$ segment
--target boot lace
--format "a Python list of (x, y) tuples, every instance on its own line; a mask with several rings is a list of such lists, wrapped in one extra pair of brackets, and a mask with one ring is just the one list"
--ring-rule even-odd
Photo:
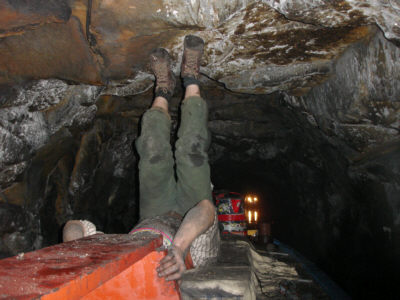
[(190, 49), (186, 49), (186, 57), (185, 68), (185, 72), (192, 75), (197, 76), (199, 72), (198, 53), (198, 51), (195, 51)]
[[(162, 63), (162, 62), (158, 64), (154, 69), (155, 76), (157, 80), (157, 89), (161, 89), (164, 93), (167, 93), (168, 92), (169, 84), (169, 69), (166, 63)], [(157, 61), (156, 57), (154, 60), (154, 63), (158, 62)]]

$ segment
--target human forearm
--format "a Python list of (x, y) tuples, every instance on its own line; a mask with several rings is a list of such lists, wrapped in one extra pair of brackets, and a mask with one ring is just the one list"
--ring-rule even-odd
[(161, 278), (165, 276), (166, 280), (175, 280), (181, 277), (186, 268), (185, 266), (184, 259), (191, 244), (196, 238), (212, 226), (215, 216), (215, 209), (213, 204), (207, 200), (202, 200), (187, 213), (178, 230), (174, 238), (173, 243), (168, 250), (168, 255), (160, 261), (160, 265), (157, 269), (158, 274)]
[(213, 204), (208, 200), (202, 200), (194, 207), (188, 211), (181, 224), (174, 238), (173, 243), (175, 246), (179, 247), (182, 251), (186, 253), (191, 243), (200, 235), (205, 232), (208, 228), (212, 226), (215, 216), (215, 209)]

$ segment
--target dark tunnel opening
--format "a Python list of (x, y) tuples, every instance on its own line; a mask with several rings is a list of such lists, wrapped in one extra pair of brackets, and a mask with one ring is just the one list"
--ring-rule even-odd
[[(227, 189), (239, 191), (244, 195), (251, 193), (258, 195), (261, 200), (261, 219), (272, 223), (272, 236), (297, 250), (324, 271), (353, 297), (357, 299), (370, 299), (384, 297), (393, 298), (397, 291), (396, 275), (399, 262), (396, 256), (395, 247), (396, 243), (391, 235), (381, 231), (383, 224), (390, 224), (391, 220), (390, 210), (382, 196), (376, 183), (366, 182), (348, 183), (350, 191), (348, 199), (355, 202), (342, 208), (345, 212), (340, 216), (332, 216), (334, 210), (326, 204), (303, 203), (325, 195), (324, 186), (329, 179), (323, 175), (307, 189), (309, 193), (301, 194), (298, 186), (292, 186), (292, 179), (280, 168), (276, 169), (262, 161), (254, 161), (241, 164), (234, 160), (225, 160), (217, 163), (213, 166), (213, 176), (216, 186), (227, 186)], [(341, 201), (339, 195), (334, 192), (333, 199), (328, 196), (332, 201)], [(369, 215), (368, 219), (356, 212), (361, 209)], [(381, 210), (386, 206), (386, 212)], [(375, 203), (380, 200), (380, 204)], [(369, 228), (364, 227), (368, 224)]]
[[(211, 178), (215, 188), (248, 194), (257, 194), (261, 201), (260, 219), (272, 222), (272, 236), (293, 247), (326, 272), (354, 298), (380, 297), (385, 290), (389, 298), (396, 289), (396, 271), (399, 264), (396, 247), (398, 241), (393, 233), (381, 229), (393, 226), (392, 208), (383, 184), (377, 177), (387, 180), (393, 173), (393, 163), (400, 160), (396, 144), (382, 153), (371, 153), (352, 162), (344, 154), (348, 146), (340, 140), (326, 135), (302, 113), (292, 109), (280, 94), (256, 95), (232, 93), (217, 85), (210, 85), (203, 88), (203, 93), (209, 104), (209, 128), (212, 134), (212, 142), (209, 152)], [(133, 97), (103, 96), (96, 101), (97, 111), (93, 126), (76, 130), (60, 130), (45, 147), (38, 150), (24, 175), (19, 178), (19, 183), (7, 187), (2, 195), (10, 204), (2, 204), (0, 211), (3, 235), (2, 256), (14, 255), (20, 251), (59, 243), (62, 226), (67, 219), (88, 219), (95, 223), (99, 230), (109, 233), (127, 233), (137, 221), (139, 214), (138, 200), (137, 155), (134, 150), (134, 142), (138, 134), (138, 123), (142, 114), (151, 103), (152, 91)], [(182, 90), (171, 104), (172, 126), (176, 129)], [(12, 203), (24, 192), (24, 210)]]
[[(326, 272), (341, 286), (355, 298), (377, 297), (387, 290), (388, 298), (397, 289), (395, 282), (398, 260), (395, 237), (381, 229), (393, 225), (391, 209), (382, 183), (371, 175), (389, 178), (393, 161), (399, 161), (400, 157), (395, 144), (394, 151), (372, 154), (374, 163), (366, 163), (362, 160), (350, 162), (342, 152), (347, 146), (341, 141), (325, 135), (318, 126), (308, 120), (306, 115), (293, 109), (284, 102), (282, 94), (260, 95), (230, 93), (218, 85), (204, 86), (203, 93), (209, 104), (209, 127), (212, 134), (212, 142), (209, 152), (211, 178), (215, 188), (248, 194), (257, 194), (261, 201), (260, 218), (272, 223), (272, 236), (293, 247)], [(5, 189), (3, 196), (11, 203), (20, 193), (27, 192), (25, 207), (29, 208), (30, 214), (11, 204), (1, 206), (2, 230), (11, 232), (2, 237), (7, 246), (2, 248), (3, 257), (21, 249), (40, 247), (59, 243), (62, 226), (67, 219), (88, 219), (95, 223), (99, 230), (109, 233), (127, 233), (137, 221), (139, 212), (138, 201), (137, 156), (134, 150), (134, 141), (137, 136), (140, 117), (151, 103), (152, 91), (133, 97), (102, 96), (97, 102), (97, 113), (92, 127), (69, 132), (59, 131), (48, 145), (37, 151), (27, 171), (18, 184)], [(171, 107), (173, 127), (177, 127), (178, 104), (181, 99), (181, 91), (173, 100)], [(17, 225), (21, 229), (17, 235), (11, 233)]]

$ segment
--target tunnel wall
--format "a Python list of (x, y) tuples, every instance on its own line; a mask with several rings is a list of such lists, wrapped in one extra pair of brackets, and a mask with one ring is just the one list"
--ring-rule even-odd
[[(242, 192), (255, 191), (264, 199), (265, 209), (274, 221), (273, 234), (309, 257), (354, 295), (361, 297), (382, 291), (395, 291), (393, 279), (399, 264), (399, 175), (399, 83), (398, 47), (385, 40), (379, 30), (376, 36), (352, 46), (332, 66), (330, 77), (302, 98), (286, 92), (263, 95), (238, 94), (226, 90), (223, 85), (203, 78), (204, 95), (210, 106), (209, 126), (213, 137), (210, 153), (212, 180), (216, 187)], [(151, 103), (152, 91), (148, 90), (142, 94), (118, 96), (103, 87), (51, 79), (18, 83), (12, 86), (2, 86), (0, 90), (0, 252), (3, 257), (57, 243), (62, 225), (70, 218), (89, 218), (105, 232), (127, 232), (138, 219), (137, 155), (132, 145), (138, 134), (140, 117)], [(171, 104), (173, 128), (177, 128), (179, 112), (178, 105), (184, 92), (178, 87)]]

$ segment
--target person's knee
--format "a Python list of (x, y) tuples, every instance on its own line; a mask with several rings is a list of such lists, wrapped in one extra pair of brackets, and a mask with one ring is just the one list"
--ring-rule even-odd
[(207, 163), (208, 159), (207, 150), (208, 150), (207, 139), (199, 135), (195, 135), (183, 138), (177, 141), (176, 148), (176, 157), (177, 161), (185, 160), (195, 167), (199, 167), (205, 163)]
[(153, 136), (148, 136), (150, 137), (142, 137), (138, 139), (137, 143), (137, 147), (140, 157), (145, 160), (150, 162), (150, 163), (154, 164), (166, 159), (168, 157), (169, 153), (168, 147), (165, 146), (161, 141), (161, 139)]

